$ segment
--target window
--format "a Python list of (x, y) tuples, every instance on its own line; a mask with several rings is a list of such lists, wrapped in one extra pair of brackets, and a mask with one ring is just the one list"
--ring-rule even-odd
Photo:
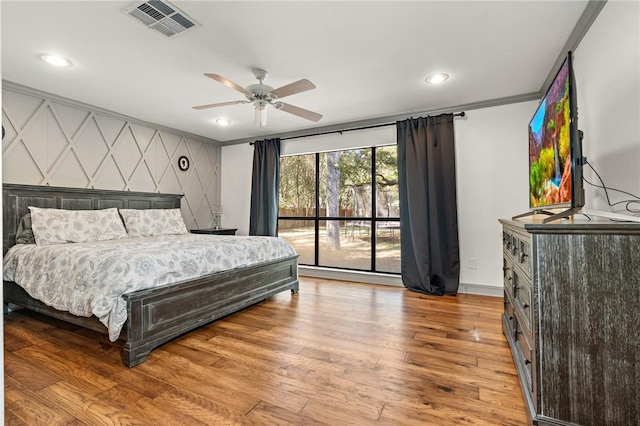
[(335, 151), (281, 157), (281, 172), (278, 235), (292, 244), (300, 256), (299, 264), (376, 272), (400, 273), (400, 229), (397, 162), (397, 151), (395, 145), (378, 147)]

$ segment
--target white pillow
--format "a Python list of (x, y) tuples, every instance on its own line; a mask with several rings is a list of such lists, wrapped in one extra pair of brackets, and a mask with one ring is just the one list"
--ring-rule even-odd
[(164, 235), (185, 234), (188, 232), (179, 208), (174, 209), (119, 209), (120, 213), (124, 221), (128, 235), (131, 237), (140, 237)]
[(116, 208), (97, 210), (71, 210), (30, 207), (33, 234), (37, 245), (46, 245), (66, 243), (100, 241), (127, 238), (128, 236)]

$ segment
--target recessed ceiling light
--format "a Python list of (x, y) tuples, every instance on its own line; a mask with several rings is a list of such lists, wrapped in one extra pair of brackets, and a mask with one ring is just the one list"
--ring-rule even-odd
[(426, 82), (430, 84), (440, 84), (445, 81), (449, 78), (449, 75), (444, 73), (439, 73), (431, 75), (425, 79)]
[(52, 55), (41, 55), (41, 59), (46, 62), (52, 65), (60, 67), (69, 67), (73, 65), (71, 61), (70, 60), (60, 56)]
[(215, 121), (217, 125), (221, 126), (222, 127), (228, 126), (231, 122), (230, 120), (222, 118), (220, 118)]

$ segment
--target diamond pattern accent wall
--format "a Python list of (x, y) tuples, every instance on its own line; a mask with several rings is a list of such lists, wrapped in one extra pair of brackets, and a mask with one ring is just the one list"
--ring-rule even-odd
[[(221, 149), (218, 143), (117, 116), (91, 109), (85, 105), (50, 97), (33, 90), (24, 91), (12, 88), (2, 88), (2, 123), (5, 133), (2, 143), (3, 182), (8, 183), (185, 194), (180, 205), (185, 222), (190, 229), (212, 227), (212, 207), (220, 203), (220, 167)], [(191, 166), (187, 171), (181, 171), (176, 163), (182, 155), (189, 157)]]

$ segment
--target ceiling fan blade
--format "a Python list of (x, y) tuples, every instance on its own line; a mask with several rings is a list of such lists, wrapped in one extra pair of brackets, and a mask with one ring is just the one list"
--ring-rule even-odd
[(315, 122), (319, 121), (322, 117), (322, 115), (299, 107), (289, 104), (281, 102), (278, 102), (276, 108), (281, 110)]
[(271, 91), (271, 95), (277, 98), (281, 98), (313, 89), (317, 88), (313, 83), (306, 79), (302, 79), (297, 81), (281, 87)]
[(238, 91), (246, 95), (251, 95), (251, 92), (250, 92), (241, 86), (217, 74), (215, 74), (205, 73), (204, 75), (225, 85), (228, 87)]
[(244, 100), (240, 100), (238, 101), (232, 101), (219, 103), (196, 106), (195, 106), (191, 108), (198, 110), (212, 108), (230, 105), (241, 104), (248, 103), (248, 101)]

